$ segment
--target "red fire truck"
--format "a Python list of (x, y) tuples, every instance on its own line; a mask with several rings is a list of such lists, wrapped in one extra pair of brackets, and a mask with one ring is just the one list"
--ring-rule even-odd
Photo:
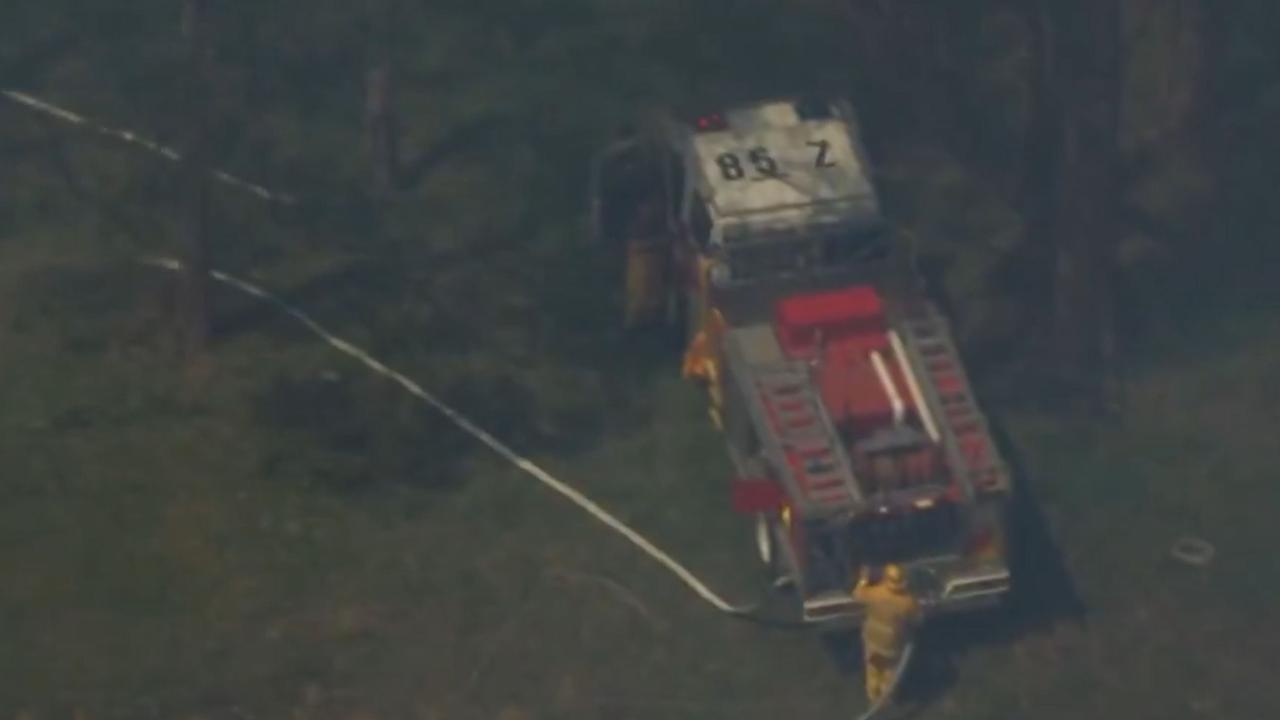
[(883, 219), (851, 104), (820, 98), (790, 98), (749, 104), (682, 120), (665, 116), (602, 152), (593, 169), (593, 222), (598, 239), (622, 249), (625, 260), (625, 322), (631, 326), (664, 321), (683, 333), (685, 375), (706, 385), (712, 420), (723, 432), (735, 472), (725, 491), (736, 510), (754, 516), (759, 555), (779, 580), (795, 588), (805, 618), (832, 629), (860, 622), (861, 609), (849, 593), (863, 567), (898, 562), (928, 614), (994, 605), (1011, 588), (1005, 545), (1010, 476), (988, 430), (946, 320), (915, 279), (906, 245)]

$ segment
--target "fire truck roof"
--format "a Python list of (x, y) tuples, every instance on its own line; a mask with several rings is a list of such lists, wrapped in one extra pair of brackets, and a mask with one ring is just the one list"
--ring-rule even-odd
[(773, 101), (738, 108), (697, 119), (691, 132), (689, 160), (698, 187), (717, 221), (724, 220), (773, 225), (845, 219), (865, 219), (878, 215), (878, 202), (867, 173), (852, 125), (829, 103)]

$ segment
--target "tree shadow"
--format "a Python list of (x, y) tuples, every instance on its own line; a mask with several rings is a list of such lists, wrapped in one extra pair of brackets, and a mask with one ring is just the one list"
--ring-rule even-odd
[[(1009, 510), (1010, 564), (1014, 580), (1009, 598), (998, 608), (933, 619), (921, 629), (911, 665), (898, 692), (903, 705), (894, 717), (912, 717), (938, 701), (953, 688), (958, 678), (957, 661), (975, 647), (1012, 644), (1032, 632), (1043, 631), (1062, 622), (1085, 623), (1088, 610), (1077, 592), (1021, 458), (997, 422), (992, 421), (992, 431), (1015, 477), (1014, 492)], [(822, 635), (821, 644), (842, 677), (858, 677), (862, 671), (861, 644), (857, 631)]]
[(907, 702), (925, 706), (935, 702), (954, 686), (957, 676), (956, 661), (974, 647), (1012, 644), (1030, 633), (1044, 631), (1063, 622), (1086, 624), (1088, 609), (1077, 589), (1037, 496), (1033, 479), (1028, 475), (1024, 461), (999, 422), (992, 418), (991, 431), (1013, 473), (1014, 489), (1009, 511), (1009, 560), (1014, 582), (1009, 597), (1001, 607), (987, 611), (938, 619), (925, 627), (919, 639), (916, 661), (903, 682), (902, 695)]
[[(270, 293), (287, 306), (303, 311), (334, 331), (350, 326), (358, 327), (377, 338), (379, 330), (396, 321), (395, 313), (388, 313), (387, 309), (402, 306), (411, 296), (412, 271), (403, 264), (389, 257), (350, 261), (283, 289), (271, 288)], [(213, 338), (224, 341), (249, 332), (271, 332), (272, 326), (285, 327), (279, 323), (288, 323), (301, 331), (296, 319), (284, 317), (280, 309), (233, 289), (217, 305), (211, 321)], [(476, 341), (478, 332), (459, 310), (454, 312), (435, 312), (415, 329), (441, 345), (463, 345)], [(433, 263), (447, 264), (452, 260), (444, 256), (432, 259)], [(290, 336), (305, 337), (304, 333), (289, 331)], [(422, 302), (431, 298), (417, 297)]]
[[(354, 373), (329, 372), (321, 376), (309, 376), (294, 372), (279, 372), (253, 401), (252, 418), (263, 431), (279, 434), (280, 442), (270, 442), (260, 464), (266, 477), (295, 478), (329, 491), (349, 495), (397, 484), (442, 491), (454, 490), (463, 484), (462, 462), (473, 444), (465, 432), (434, 410), (419, 404), (397, 403), (398, 388), (377, 385), (380, 379), (364, 377)], [(508, 408), (517, 406), (520, 399), (507, 396)]]
[[(425, 389), (517, 451), (568, 455), (590, 451), (607, 434), (628, 432), (644, 425), (648, 418), (645, 399), (656, 371), (679, 372), (679, 351), (660, 330), (651, 329), (628, 335), (620, 332), (613, 279), (598, 270), (605, 261), (583, 256), (589, 249), (570, 247), (555, 252), (542, 273), (539, 287), (503, 287), (502, 292), (529, 295), (540, 317), (510, 320), (546, 326), (533, 354), (538, 365), (567, 368), (598, 393), (552, 400), (538, 384), (542, 376), (520, 365), (520, 357), (501, 359), (444, 385), (424, 381)], [(492, 346), (491, 328), (478, 321), (468, 304), (435, 297), (413, 284), (419, 272), (386, 258), (350, 262), (281, 290), (270, 290), (284, 303), (307, 313), (341, 338), (353, 327), (368, 340), (355, 340), (378, 359), (404, 371), (407, 357), (429, 361), (430, 357)], [(372, 484), (352, 458), (374, 452), (374, 427), (390, 436), (408, 460), (389, 465), (383, 477), (419, 477), (422, 473), (408, 468), (427, 466), (443, 477), (457, 464), (441, 460), (466, 454), (471, 439), (435, 409), (419, 404), (413, 420), (403, 422), (431, 441), (417, 444), (398, 437), (413, 433), (395, 424), (381, 421), (376, 412), (353, 409), (354, 400), (339, 385), (279, 378), (265, 393), (259, 419), (271, 426), (295, 430), (333, 453), (323, 474), (345, 477), (331, 484), (354, 487)], [(222, 288), (214, 305), (213, 337), (221, 343), (246, 333), (264, 333), (290, 342), (311, 343), (317, 339), (299, 322), (269, 304), (230, 288)], [(475, 261), (474, 253), (451, 250), (433, 252), (425, 265), (445, 272), (462, 261)], [(405, 307), (409, 301), (431, 306), (428, 313)], [(397, 387), (380, 401), (385, 415), (387, 400), (403, 391)], [(325, 404), (339, 403), (341, 410), (323, 410)], [(434, 485), (453, 482), (436, 478)]]
[(162, 355), (173, 318), (168, 312), (173, 303), (171, 278), (135, 263), (82, 263), (71, 261), (64, 265), (41, 267), (24, 272), (11, 309), (11, 329), (17, 334), (52, 332), (63, 351), (78, 356), (102, 355), (124, 348), (134, 348)]
[[(562, 430), (542, 448), (565, 456), (589, 451), (606, 436), (643, 431), (651, 418), (653, 385), (660, 377), (678, 378), (684, 338), (660, 322), (630, 330), (623, 328), (624, 252), (619, 244), (593, 244), (574, 228), (563, 241), (541, 249), (536, 256), (538, 271), (525, 287), (510, 290), (536, 298), (538, 317), (530, 320), (537, 361), (577, 377), (592, 388), (593, 395), (556, 418)], [(560, 190), (545, 190), (517, 223), (514, 235), (536, 239), (543, 230), (549, 214), (580, 208), (580, 198)], [(551, 135), (539, 138), (544, 146), (566, 146), (572, 139)]]
[(9, 86), (31, 86), (33, 79), (44, 73), (50, 68), (65, 57), (81, 43), (84, 33), (81, 26), (55, 32), (43, 38), (34, 41), (28, 46), (11, 50), (0, 57), (0, 83)]
[[(403, 389), (363, 367), (354, 367), (325, 379), (284, 376), (275, 378), (258, 402), (257, 420), (319, 449), (313, 474), (335, 489), (351, 490), (393, 482), (448, 488), (460, 483), (460, 461), (478, 447), (472, 437), (437, 409), (405, 394)], [(284, 302), (313, 314), (341, 337), (345, 327), (355, 326), (372, 338), (367, 343), (368, 352), (396, 369), (405, 370), (392, 356), (424, 360), (438, 353), (485, 346), (485, 330), (466, 316), (466, 304), (452, 303), (442, 312), (423, 319), (392, 310), (401, 296), (385, 279), (380, 286), (369, 283), (381, 272), (372, 267), (346, 267), (282, 292)], [(476, 369), (444, 384), (422, 379), (425, 390), (518, 452), (578, 449), (595, 441), (605, 408), (596, 413), (549, 409), (517, 368), (499, 365)], [(317, 340), (295, 320), (260, 302), (239, 308), (217, 323), (219, 338), (279, 325), (282, 331), (304, 343)], [(405, 325), (412, 325), (415, 338), (404, 339)]]
[(846, 630), (842, 631), (825, 633), (818, 637), (823, 650), (827, 655), (833, 666), (842, 677), (853, 680), (861, 677), (863, 670), (862, 651), (860, 634), (858, 630)]
[(510, 118), (495, 115), (476, 119), (465, 123), (443, 138), (426, 147), (407, 160), (398, 159), (393, 170), (393, 179), (397, 190), (409, 190), (416, 186), (429, 174), (437, 169), (446, 161), (474, 146), (477, 142), (482, 141), (510, 127)]

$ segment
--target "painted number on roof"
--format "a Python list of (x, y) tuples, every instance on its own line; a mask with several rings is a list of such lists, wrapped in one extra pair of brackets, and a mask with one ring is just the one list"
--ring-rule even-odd
[[(772, 178), (786, 178), (788, 174), (780, 170), (777, 162), (766, 147), (756, 146), (745, 153), (747, 161), (757, 171), (752, 180), (762, 180)], [(730, 151), (719, 154), (715, 160), (723, 179), (730, 181), (742, 180), (747, 176), (740, 153)], [(815, 149), (813, 168), (831, 168), (837, 164), (829, 158), (830, 144), (827, 140), (807, 141), (806, 145)]]
[[(756, 174), (752, 179), (761, 179), (786, 177), (785, 173), (780, 172), (778, 164), (767, 148), (760, 146), (749, 149), (745, 154), (747, 162), (754, 168)], [(742, 159), (737, 152), (723, 152), (716, 157), (716, 163), (723, 178), (728, 181), (742, 180), (746, 175)]]
[(835, 167), (835, 163), (828, 158), (828, 154), (830, 150), (830, 142), (824, 139), (807, 141), (806, 145), (816, 148), (816, 156), (814, 162), (814, 167), (821, 168)]

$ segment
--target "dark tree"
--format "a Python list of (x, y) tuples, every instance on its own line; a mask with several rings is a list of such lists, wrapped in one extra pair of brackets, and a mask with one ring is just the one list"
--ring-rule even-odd
[(398, 67), (413, 39), (406, 37), (402, 28), (409, 20), (413, 8), (400, 0), (372, 0), (364, 8), (365, 27), (364, 124), (366, 155), (369, 166), (369, 195), (379, 203), (386, 201), (394, 192), (410, 188), (417, 184), (443, 161), (501, 123), (497, 116), (474, 120), (454, 129), (442, 139), (417, 148), (405, 148), (411, 144), (402, 141), (403, 127), (399, 111), (400, 77)]
[(1060, 376), (1075, 395), (1097, 409), (1114, 405), (1116, 361), (1113, 313), (1115, 263), (1122, 184), (1118, 137), (1123, 74), (1121, 56), (1122, 0), (1081, 0), (1066, 6), (1046, 0), (1037, 0), (1040, 38), (1044, 45), (1039, 74), (1042, 101), (1051, 117), (1042, 119), (1032, 143), (1044, 143), (1036, 152), (1043, 167), (1037, 172), (1043, 185), (1032, 192), (1043, 193), (1042, 221), (1054, 248), (1054, 352)]
[(184, 246), (184, 271), (181, 276), (178, 310), (179, 344), (186, 363), (197, 364), (205, 355), (209, 332), (208, 288), (209, 282), (209, 181), (210, 147), (209, 91), (212, 75), (212, 57), (209, 39), (209, 0), (183, 0), (182, 33), (185, 45), (184, 132), (181, 192), (182, 196), (182, 222)]
[(369, 4), (367, 21), (369, 30), (366, 44), (367, 60), (365, 79), (365, 127), (368, 157), (371, 164), (371, 196), (380, 201), (385, 199), (395, 187), (400, 173), (399, 129), (396, 108), (394, 67), (392, 48), (393, 30), (396, 20), (396, 4), (394, 0), (381, 0)]
[(846, 0), (849, 24), (861, 68), (865, 68), (862, 85), (867, 95), (859, 105), (865, 109), (874, 109), (882, 133), (896, 135), (926, 132), (945, 126), (946, 105), (940, 103), (942, 75), (938, 66), (940, 40), (937, 31), (945, 13), (931, 0), (917, 0), (913, 2), (890, 3), (879, 0)]
[[(1118, 387), (1113, 305), (1116, 248), (1121, 234), (1123, 183), (1119, 136), (1126, 61), (1123, 56), (1122, 15), (1126, 0), (1083, 0), (1067, 3), (1050, 0), (1006, 0), (970, 7), (932, 0), (892, 3), (875, 0), (847, 0), (846, 6), (862, 66), (869, 69), (863, 85), (880, 118), (880, 132), (912, 145), (920, 142), (946, 148), (950, 155), (1017, 207), (1025, 221), (1027, 242), (1047, 244), (1040, 263), (1052, 281), (1052, 300), (1045, 310), (1052, 332), (1048, 365), (1072, 395), (1094, 407), (1115, 405)], [(990, 20), (1009, 13), (1020, 14), (1030, 53), (1024, 64), (1029, 94), (1023, 125), (1021, 162), (1000, 160), (993, 145), (980, 142), (983, 129), (1009, 108), (990, 108), (979, 96), (981, 74), (996, 71), (978, 49)]]

